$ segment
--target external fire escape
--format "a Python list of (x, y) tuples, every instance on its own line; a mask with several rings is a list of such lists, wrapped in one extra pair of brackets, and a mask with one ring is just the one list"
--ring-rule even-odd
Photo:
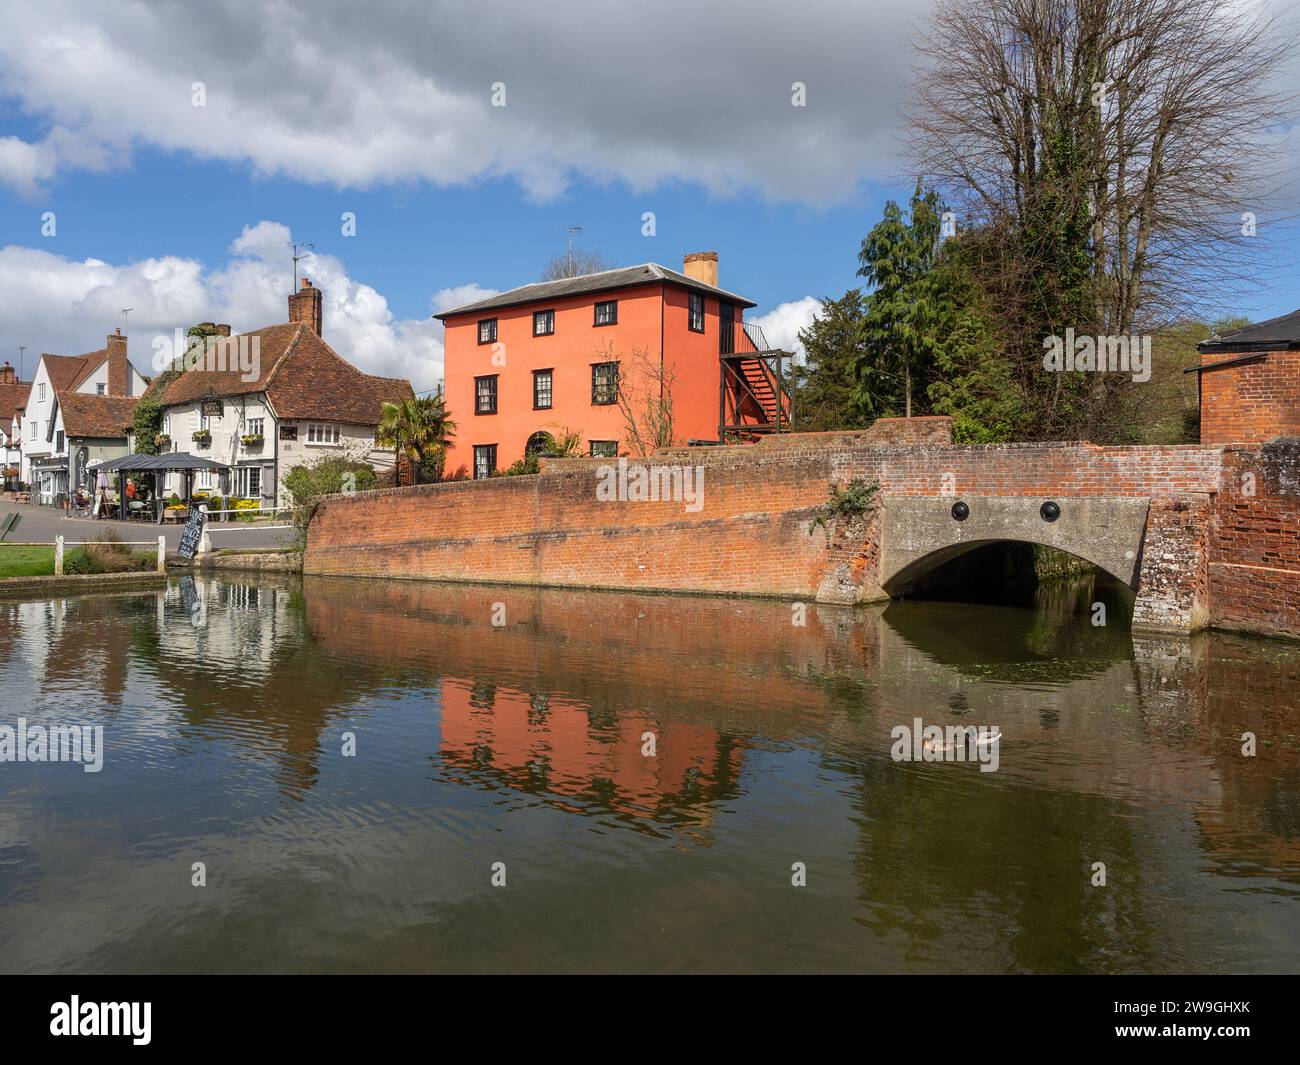
[[(787, 378), (786, 360), (792, 360), (792, 353), (769, 347), (761, 327), (754, 324), (741, 322), (738, 331), (733, 317), (728, 318), (724, 306), (720, 332), (720, 409), (719, 440), (724, 443), (757, 439), (761, 435), (790, 431), (793, 403), (791, 383)], [(794, 374), (792, 364), (788, 374)]]

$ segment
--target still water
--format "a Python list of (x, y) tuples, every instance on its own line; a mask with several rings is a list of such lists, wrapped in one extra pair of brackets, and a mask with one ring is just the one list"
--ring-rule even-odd
[[(95, 774), (70, 764), (0, 763), (0, 970), (8, 972), (520, 971), (1256, 972), (1300, 969), (1300, 647), (1212, 633), (1184, 640), (1132, 636), (1120, 620), (1094, 627), (1088, 607), (1101, 594), (1084, 580), (1019, 607), (907, 602), (859, 611), (768, 602), (306, 578), (246, 582), (183, 578), (163, 592), (0, 603), (0, 722), (102, 724), (105, 765)], [(996, 773), (962, 762), (893, 761), (891, 728), (923, 723), (997, 725), (1002, 734)], [(1242, 756), (1242, 733), (1259, 738), (1255, 757)]]

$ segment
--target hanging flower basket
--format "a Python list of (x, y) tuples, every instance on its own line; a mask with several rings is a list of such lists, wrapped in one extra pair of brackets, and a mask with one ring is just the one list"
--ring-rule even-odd
[(211, 432), (208, 430), (200, 430), (193, 433), (192, 438), (193, 442), (202, 446), (208, 446), (211, 442)]
[(167, 434), (158, 434), (154, 441), (156, 446), (160, 448), (166, 448), (170, 446), (171, 440), (170, 436)]

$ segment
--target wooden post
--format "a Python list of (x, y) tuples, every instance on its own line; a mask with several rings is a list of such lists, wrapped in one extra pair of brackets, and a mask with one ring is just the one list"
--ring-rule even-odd
[(54, 571), (55, 576), (62, 576), (64, 571), (64, 537), (60, 534), (55, 540)]
[(157, 563), (157, 572), (161, 573), (165, 573), (166, 569), (165, 564), (166, 540), (165, 535), (158, 535)]

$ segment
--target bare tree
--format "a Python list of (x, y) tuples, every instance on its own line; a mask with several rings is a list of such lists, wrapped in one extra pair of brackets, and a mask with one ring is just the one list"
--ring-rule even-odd
[[(1233, 283), (1257, 282), (1267, 258), (1252, 221), (1264, 219), (1276, 195), (1278, 128), (1291, 117), (1293, 99), (1275, 90), (1271, 81), (1296, 44), (1261, 4), (1195, 0), (940, 0), (921, 42), (920, 87), (911, 121), (913, 155), (918, 171), (936, 179), (965, 223), (1019, 233), (1080, 222), (1088, 321), (1070, 323), (1106, 335), (1153, 331), (1168, 323), (1206, 314)], [(1048, 258), (1061, 259), (1061, 249), (1048, 249)]]
[(629, 450), (639, 457), (647, 457), (660, 447), (671, 447), (674, 443), (673, 387), (675, 383), (675, 371), (642, 348), (634, 349), (629, 361), (620, 360), (611, 343), (604, 348), (603, 359), (617, 364), (617, 401), (624, 418), (625, 428), (624, 438)]
[(574, 249), (571, 254), (567, 252), (554, 256), (545, 266), (541, 275), (540, 281), (551, 281), (605, 271), (616, 268), (614, 262), (600, 252)]

